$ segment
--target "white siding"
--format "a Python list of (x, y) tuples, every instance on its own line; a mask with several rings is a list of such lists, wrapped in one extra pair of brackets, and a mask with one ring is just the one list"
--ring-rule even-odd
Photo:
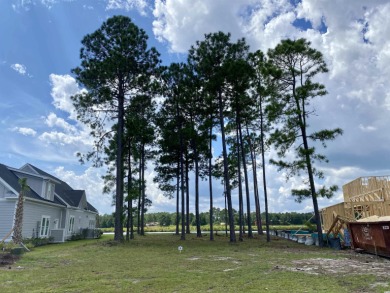
[[(14, 216), (16, 204), (16, 200), (10, 200), (0, 199), (0, 241), (10, 232), (13, 226)], [(10, 236), (7, 240), (11, 240)]]
[(26, 174), (16, 172), (17, 176), (20, 178), (26, 178), (27, 180), (27, 185), (34, 191), (39, 195), (42, 197), (42, 192), (44, 191), (43, 187), (44, 189), (43, 183), (44, 183), (43, 179), (34, 176), (30, 176)]
[(68, 234), (69, 237), (72, 233), (68, 233), (69, 225), (69, 220), (71, 216), (74, 216), (75, 221), (74, 222), (74, 226), (73, 233), (79, 233), (81, 229), (89, 228), (89, 221), (91, 220), (95, 220), (96, 222), (96, 214), (91, 212), (80, 210), (74, 210), (70, 209), (69, 208), (68, 213), (69, 211), (66, 226), (66, 230)]
[(51, 205), (43, 204), (26, 200), (24, 204), (23, 229), (22, 234), (24, 238), (36, 237), (37, 233), (37, 228), (39, 229), (38, 222), (40, 226), (41, 220), (43, 215), (50, 217), (50, 224), (49, 229), (55, 229), (54, 219), (61, 219), (61, 210), (65, 210), (64, 208), (52, 206)]

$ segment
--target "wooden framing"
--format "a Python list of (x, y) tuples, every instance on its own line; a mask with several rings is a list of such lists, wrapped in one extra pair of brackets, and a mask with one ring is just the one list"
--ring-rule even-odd
[(321, 217), (322, 227), (325, 232), (329, 231), (336, 217), (335, 215), (338, 215), (345, 216), (345, 212), (344, 203), (340, 203), (335, 205), (324, 208), (320, 211)]
[(390, 176), (373, 176), (369, 177), (360, 177), (344, 185), (343, 190), (344, 202), (331, 206), (325, 208), (321, 210), (321, 217), (323, 230), (326, 232), (330, 231), (333, 224), (337, 216), (338, 215), (352, 221), (376, 215), (377, 216), (390, 216)]
[(332, 235), (335, 239), (340, 233), (344, 238), (344, 233), (343, 228), (346, 228), (348, 223), (351, 221), (351, 220), (343, 216), (339, 215), (334, 211), (333, 210), (333, 215), (334, 219), (331, 225), (328, 230), (326, 236), (328, 240), (331, 234), (334, 234)]
[(361, 177), (354, 180), (344, 185), (343, 188), (344, 202), (355, 201), (375, 201), (379, 200), (388, 201), (390, 200), (390, 176), (373, 176), (369, 177)]

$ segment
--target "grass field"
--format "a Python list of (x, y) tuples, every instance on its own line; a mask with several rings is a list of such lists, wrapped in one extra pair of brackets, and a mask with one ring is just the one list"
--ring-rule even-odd
[[(208, 237), (198, 238), (193, 235), (187, 235), (187, 240), (181, 241), (178, 236), (167, 234), (154, 234), (136, 238), (128, 243), (119, 244), (111, 240), (113, 235), (104, 235), (100, 240), (83, 240), (37, 247), (25, 255), (10, 268), (0, 266), (0, 292), (180, 292), (349, 292), (383, 292), (390, 291), (390, 261), (372, 256), (360, 255), (345, 251), (334, 251), (327, 248), (309, 247), (283, 239), (274, 238), (268, 244), (263, 236), (252, 239), (246, 239), (242, 242), (230, 244), (225, 236), (216, 236), (215, 241), (209, 242)], [(177, 250), (179, 246), (183, 247), (182, 251)]]

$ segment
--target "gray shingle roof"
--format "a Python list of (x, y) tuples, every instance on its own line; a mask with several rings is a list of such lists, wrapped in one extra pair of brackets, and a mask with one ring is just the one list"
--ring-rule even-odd
[[(17, 192), (20, 193), (21, 189), (21, 187), (19, 183), (19, 177), (15, 175), (15, 173), (6, 166), (2, 164), (0, 164), (0, 177)], [(53, 202), (39, 196), (34, 190), (30, 189), (25, 193), (25, 197), (28, 197), (33, 199), (40, 200), (48, 202)], [(54, 203), (55, 203), (66, 206), (65, 205), (65, 204), (57, 199), (57, 201), (55, 198)]]
[[(30, 189), (26, 194), (26, 196), (32, 198), (48, 202), (54, 202), (54, 203), (66, 206), (67, 205), (74, 207), (78, 207), (81, 199), (84, 194), (84, 190), (75, 190), (68, 185), (67, 183), (36, 167), (30, 164), (28, 164), (30, 168), (34, 169), (39, 175), (45, 177), (53, 179), (55, 186), (55, 192), (58, 196), (54, 195), (54, 201), (50, 201), (39, 196), (37, 193)], [(0, 163), (0, 177), (4, 179), (13, 189), (19, 193), (21, 188), (18, 182), (19, 179), (11, 169), (4, 165)], [(88, 201), (87, 204), (87, 208), (89, 211), (98, 212)]]
[[(84, 190), (75, 190), (71, 187), (65, 182), (54, 176), (38, 168), (33, 165), (29, 164), (30, 167), (37, 171), (40, 175), (51, 178), (55, 180), (60, 182), (60, 184), (55, 183), (55, 193), (59, 195), (67, 204), (74, 207), (78, 207), (81, 199), (84, 193)], [(91, 204), (87, 202), (88, 206), (88, 210), (92, 211), (97, 213), (98, 211)]]

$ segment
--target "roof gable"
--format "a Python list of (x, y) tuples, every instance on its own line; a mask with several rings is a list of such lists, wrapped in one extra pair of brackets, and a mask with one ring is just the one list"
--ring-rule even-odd
[[(19, 183), (19, 177), (11, 170), (6, 166), (2, 164), (0, 164), (0, 176), (5, 183), (7, 184), (15, 191), (19, 194), (21, 190), (21, 187)], [(45, 200), (39, 196), (35, 191), (30, 188), (28, 189), (30, 190), (26, 191), (25, 196), (31, 198), (41, 200)]]
[(17, 197), (21, 190), (21, 187), (19, 181), (20, 176), (25, 175), (29, 175), (39, 177), (43, 179), (52, 181), (55, 185), (54, 196), (53, 200), (49, 200), (42, 197), (31, 188), (25, 193), (25, 197), (33, 199), (58, 204), (64, 206), (69, 206), (98, 213), (98, 211), (87, 201), (85, 191), (83, 190), (74, 190), (65, 182), (57, 178), (30, 164), (26, 164), (20, 169), (12, 168), (0, 163), (0, 179), (7, 188), (13, 192)]
[[(86, 199), (86, 195), (84, 190), (75, 190), (65, 182), (54, 176), (30, 164), (27, 164), (32, 168), (40, 175), (46, 177), (50, 178), (56, 181), (55, 186), (55, 192), (57, 200), (62, 199), (66, 204), (70, 206), (89, 210), (97, 213), (98, 212)], [(80, 202), (84, 202), (82, 201), (83, 196), (85, 202), (80, 207)], [(60, 199), (57, 199), (59, 195)]]
[(20, 168), (19, 169), (19, 170), (24, 171), (29, 173), (38, 174), (40, 174), (35, 170), (33, 169), (31, 165), (27, 163), (28, 164), (26, 164)]

